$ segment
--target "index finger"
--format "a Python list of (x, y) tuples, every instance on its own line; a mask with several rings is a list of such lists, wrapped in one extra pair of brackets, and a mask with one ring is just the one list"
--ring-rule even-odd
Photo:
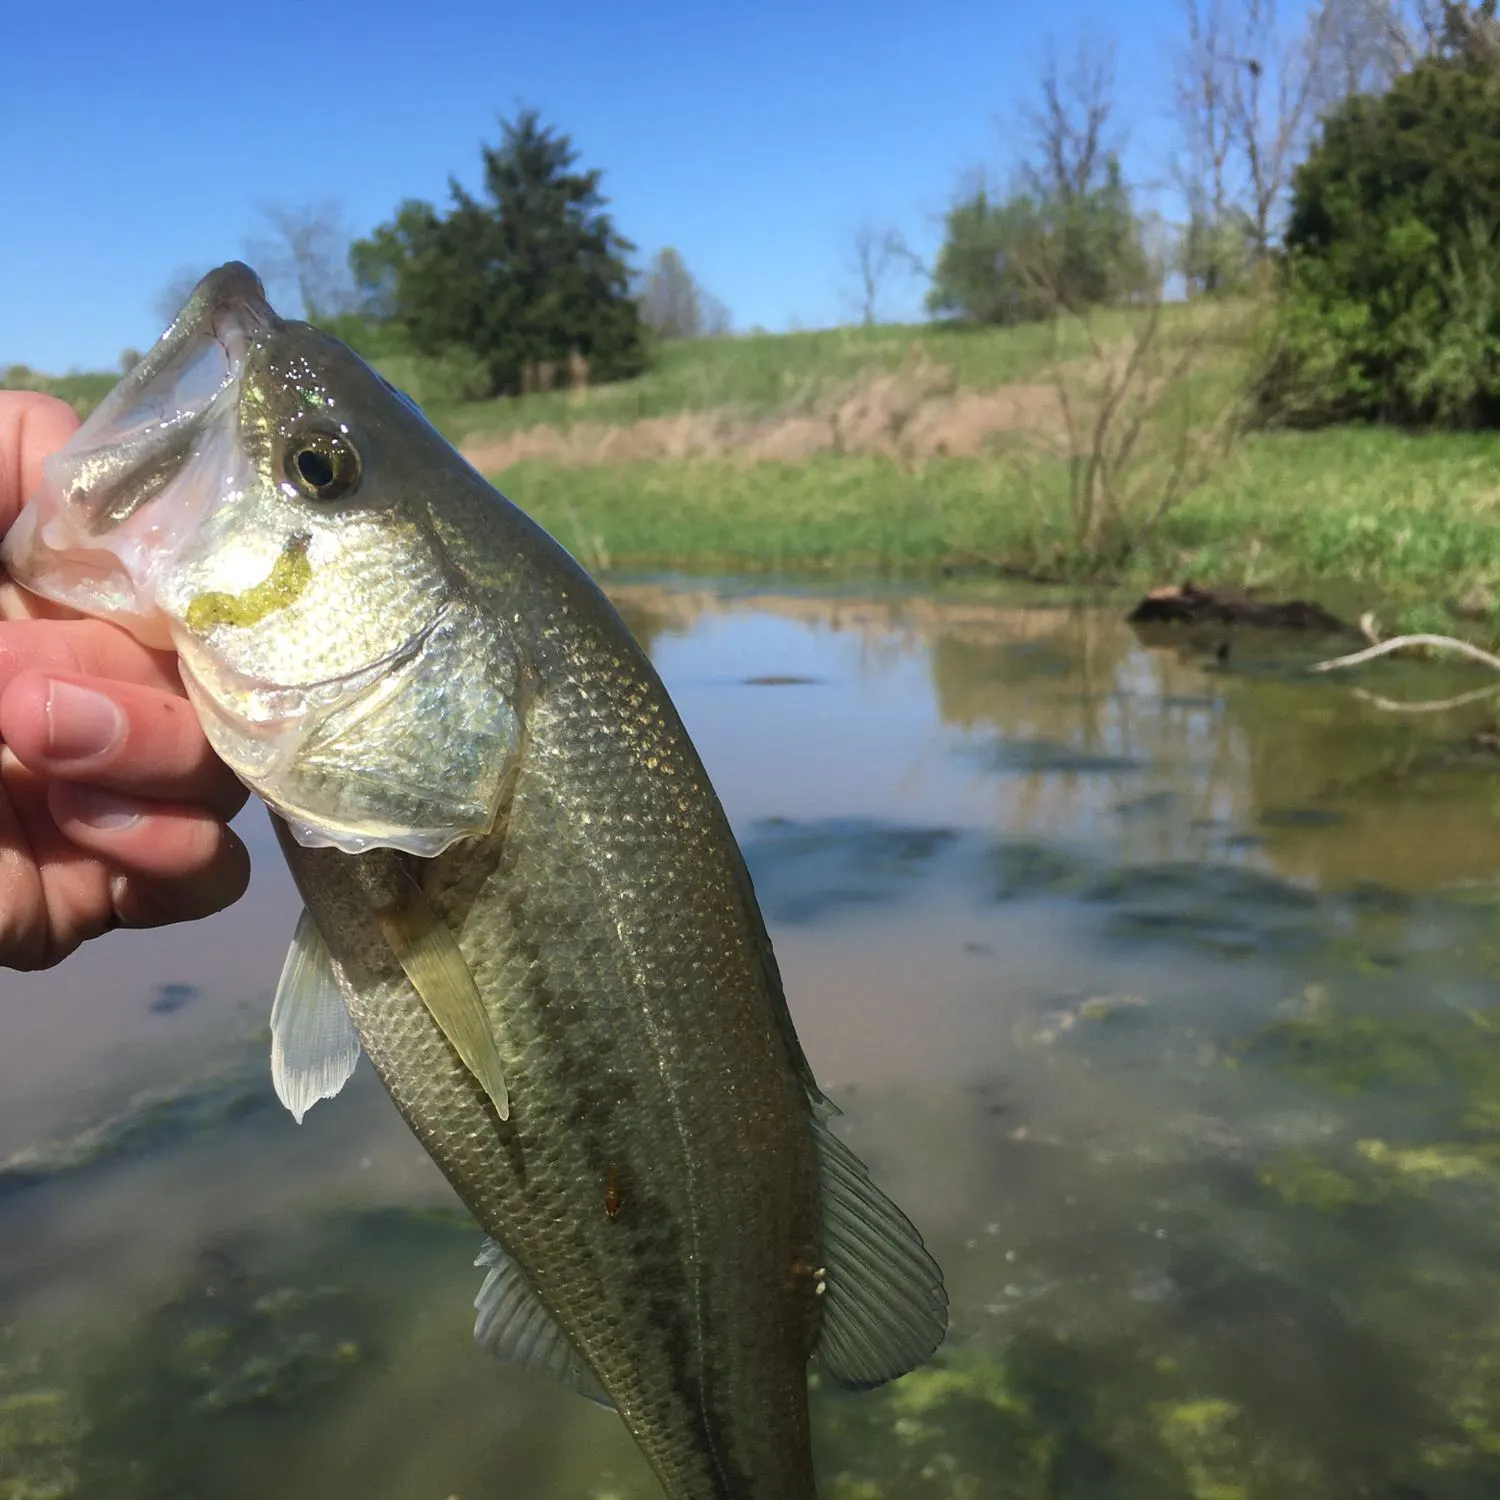
[(0, 391), (0, 535), (9, 530), (26, 499), (41, 482), (43, 461), (66, 442), (81, 423), (69, 404), (55, 397), (26, 391)]

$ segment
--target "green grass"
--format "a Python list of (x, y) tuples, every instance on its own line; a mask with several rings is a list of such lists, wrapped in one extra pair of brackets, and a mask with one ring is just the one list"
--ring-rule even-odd
[[(1061, 467), (1029, 483), (1005, 460), (935, 461), (915, 475), (879, 458), (826, 456), (799, 467), (717, 461), (640, 463), (607, 469), (563, 469), (531, 462), (495, 476), (502, 488), (590, 566), (927, 573), (944, 567), (1012, 569), (1058, 578), (1085, 577), (1091, 569), (1071, 548)], [(1272, 593), (1309, 592), (1345, 610), (1389, 605), (1404, 619), (1424, 603), (1500, 594), (1500, 434), (1408, 436), (1380, 429), (1344, 429), (1310, 434), (1274, 433), (1251, 436), (1221, 474), (1169, 516), (1116, 580), (1144, 586), (1183, 579)]]
[[(592, 388), (582, 393), (561, 392), (437, 407), (431, 414), (446, 432), (460, 441), (481, 432), (503, 433), (543, 422), (564, 427), (581, 420), (617, 424), (683, 412), (732, 407), (750, 416), (803, 409), (820, 393), (873, 370), (893, 371), (919, 353), (951, 370), (958, 386), (979, 389), (1040, 378), (1059, 346), (1051, 330), (1039, 324), (995, 332), (924, 324), (842, 328), (824, 331), (711, 339), (666, 345), (652, 370), (636, 380)], [(1105, 341), (1120, 336), (1126, 328), (1124, 314), (1104, 312), (1096, 316), (1095, 333)], [(1060, 347), (1066, 355), (1082, 354), (1086, 346), (1081, 329), (1065, 330)]]
[(49, 376), (22, 366), (14, 366), (0, 372), (0, 389), (30, 390), (57, 396), (73, 405), (85, 417), (116, 384), (120, 377), (119, 373), (99, 372), (72, 373), (60, 376)]
[[(744, 464), (736, 459), (635, 463), (595, 469), (522, 464), (495, 478), (590, 566), (927, 574), (945, 568), (1015, 571), (1066, 579), (1093, 575), (1071, 541), (1062, 465), (1032, 469), (1029, 480), (1002, 455), (980, 460), (934, 460), (914, 474), (877, 457), (824, 455), (802, 466)], [(1444, 601), (1484, 602), (1500, 595), (1500, 435), (1406, 435), (1382, 429), (1337, 429), (1316, 433), (1253, 434), (1215, 478), (1169, 516), (1113, 580), (1134, 586), (1179, 580), (1314, 596), (1343, 611), (1379, 606), (1391, 618), (1450, 628)], [(871, 370), (895, 370), (921, 353), (951, 370), (957, 386), (979, 389), (1043, 379), (1058, 343), (1044, 326), (982, 332), (920, 324), (730, 338), (667, 346), (653, 371), (638, 380), (588, 391), (434, 406), (432, 415), (455, 441), (547, 421), (564, 426), (579, 419), (615, 423), (684, 411), (731, 408), (750, 416), (799, 411)], [(8, 382), (54, 391), (87, 410), (117, 378), (106, 373), (53, 377), (12, 370)], [(1126, 314), (1105, 312), (1095, 322), (1094, 334), (1107, 343), (1127, 332)], [(1226, 347), (1198, 382), (1222, 383), (1238, 361)], [(1082, 330), (1064, 331), (1063, 354), (1084, 353)], [(1171, 309), (1169, 338), (1191, 313)]]

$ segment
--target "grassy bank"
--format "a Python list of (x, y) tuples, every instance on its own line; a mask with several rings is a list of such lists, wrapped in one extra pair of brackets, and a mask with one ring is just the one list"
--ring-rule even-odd
[[(1011, 569), (1057, 578), (1084, 577), (1088, 566), (1072, 546), (1063, 477), (1039, 483), (1000, 459), (933, 461), (914, 474), (877, 457), (824, 456), (798, 466), (714, 460), (577, 468), (526, 462), (494, 477), (590, 567), (859, 570), (918, 574), (948, 567)], [(1182, 580), (1337, 599), (1342, 607), (1385, 607), (1408, 626), (1452, 624), (1445, 600), (1489, 611), (1500, 587), (1500, 435), (1409, 436), (1380, 429), (1253, 435), (1214, 479), (1169, 515), (1130, 562), (1119, 581), (1145, 585)]]
[[(1040, 428), (1061, 429), (1051, 372), (1091, 364), (1083, 329), (962, 330), (922, 325), (743, 337), (668, 346), (649, 375), (624, 384), (496, 401), (433, 406), (431, 416), (511, 495), (593, 568), (933, 573), (946, 569), (1012, 571), (1065, 580), (1099, 576), (1076, 542), (1068, 505), (1067, 466), (1055, 457), (1017, 459)], [(1253, 434), (1153, 531), (1111, 581), (1135, 586), (1182, 580), (1275, 593), (1309, 593), (1345, 610), (1377, 608), (1384, 623), (1452, 628), (1455, 604), (1480, 634), (1500, 634), (1500, 435), (1408, 435), (1375, 428)], [(50, 380), (27, 373), (31, 385), (56, 390), (86, 410), (108, 388), (112, 375), (76, 375)], [(1228, 344), (1207, 350), (1207, 382), (1219, 385), (1242, 351)], [(1101, 346), (1118, 349), (1128, 326), (1123, 314), (1104, 314), (1091, 330)], [(1166, 325), (1170, 341), (1191, 325), (1180, 308)]]

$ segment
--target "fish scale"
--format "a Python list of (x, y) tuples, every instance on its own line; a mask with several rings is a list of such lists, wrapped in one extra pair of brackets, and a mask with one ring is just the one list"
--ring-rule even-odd
[[(368, 1053), (406, 1119), (484, 1228), (507, 1246), (607, 1388), (674, 1500), (802, 1500), (813, 1495), (804, 1374), (815, 1331), (814, 1285), (793, 1268), (817, 1259), (814, 1163), (801, 1086), (763, 998), (768, 980), (743, 932), (757, 917), (744, 906), (722, 810), (675, 714), (641, 679), (643, 658), (616, 656), (606, 672), (596, 665), (598, 632), (580, 624), (528, 663), (537, 680), (522, 759), (500, 833), (430, 860), (423, 884), (456, 934), (494, 1020), (510, 1083), (512, 1119), (503, 1125), (409, 988), (368, 917), (361, 943), (351, 913), (328, 905), (330, 851), (287, 849), (300, 889), (362, 998), (353, 1016)], [(625, 1186), (618, 1218), (604, 1209), (611, 1168)]]

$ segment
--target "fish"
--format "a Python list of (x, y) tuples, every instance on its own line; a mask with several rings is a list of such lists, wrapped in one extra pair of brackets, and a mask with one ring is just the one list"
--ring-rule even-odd
[(183, 686), (215, 751), (266, 806), (304, 906), (273, 996), (271, 1072), (277, 1095), (295, 1118), (340, 1092), (364, 1055), (409, 1127), (483, 1230), (475, 1339), (501, 1361), (537, 1372), (619, 1413), (671, 1500), (816, 1500), (807, 1388), (810, 1362), (839, 1386), (874, 1388), (926, 1362), (947, 1335), (948, 1304), (941, 1271), (916, 1229), (832, 1128), (838, 1110), (818, 1085), (797, 1033), (748, 870), (720, 801), (663, 682), (598, 585), (559, 543), (464, 461), (411, 400), (326, 331), (276, 315), (252, 269), (232, 261), (203, 278), (165, 333), (53, 458), (0, 549), (5, 568), (24, 587), (176, 652)]

